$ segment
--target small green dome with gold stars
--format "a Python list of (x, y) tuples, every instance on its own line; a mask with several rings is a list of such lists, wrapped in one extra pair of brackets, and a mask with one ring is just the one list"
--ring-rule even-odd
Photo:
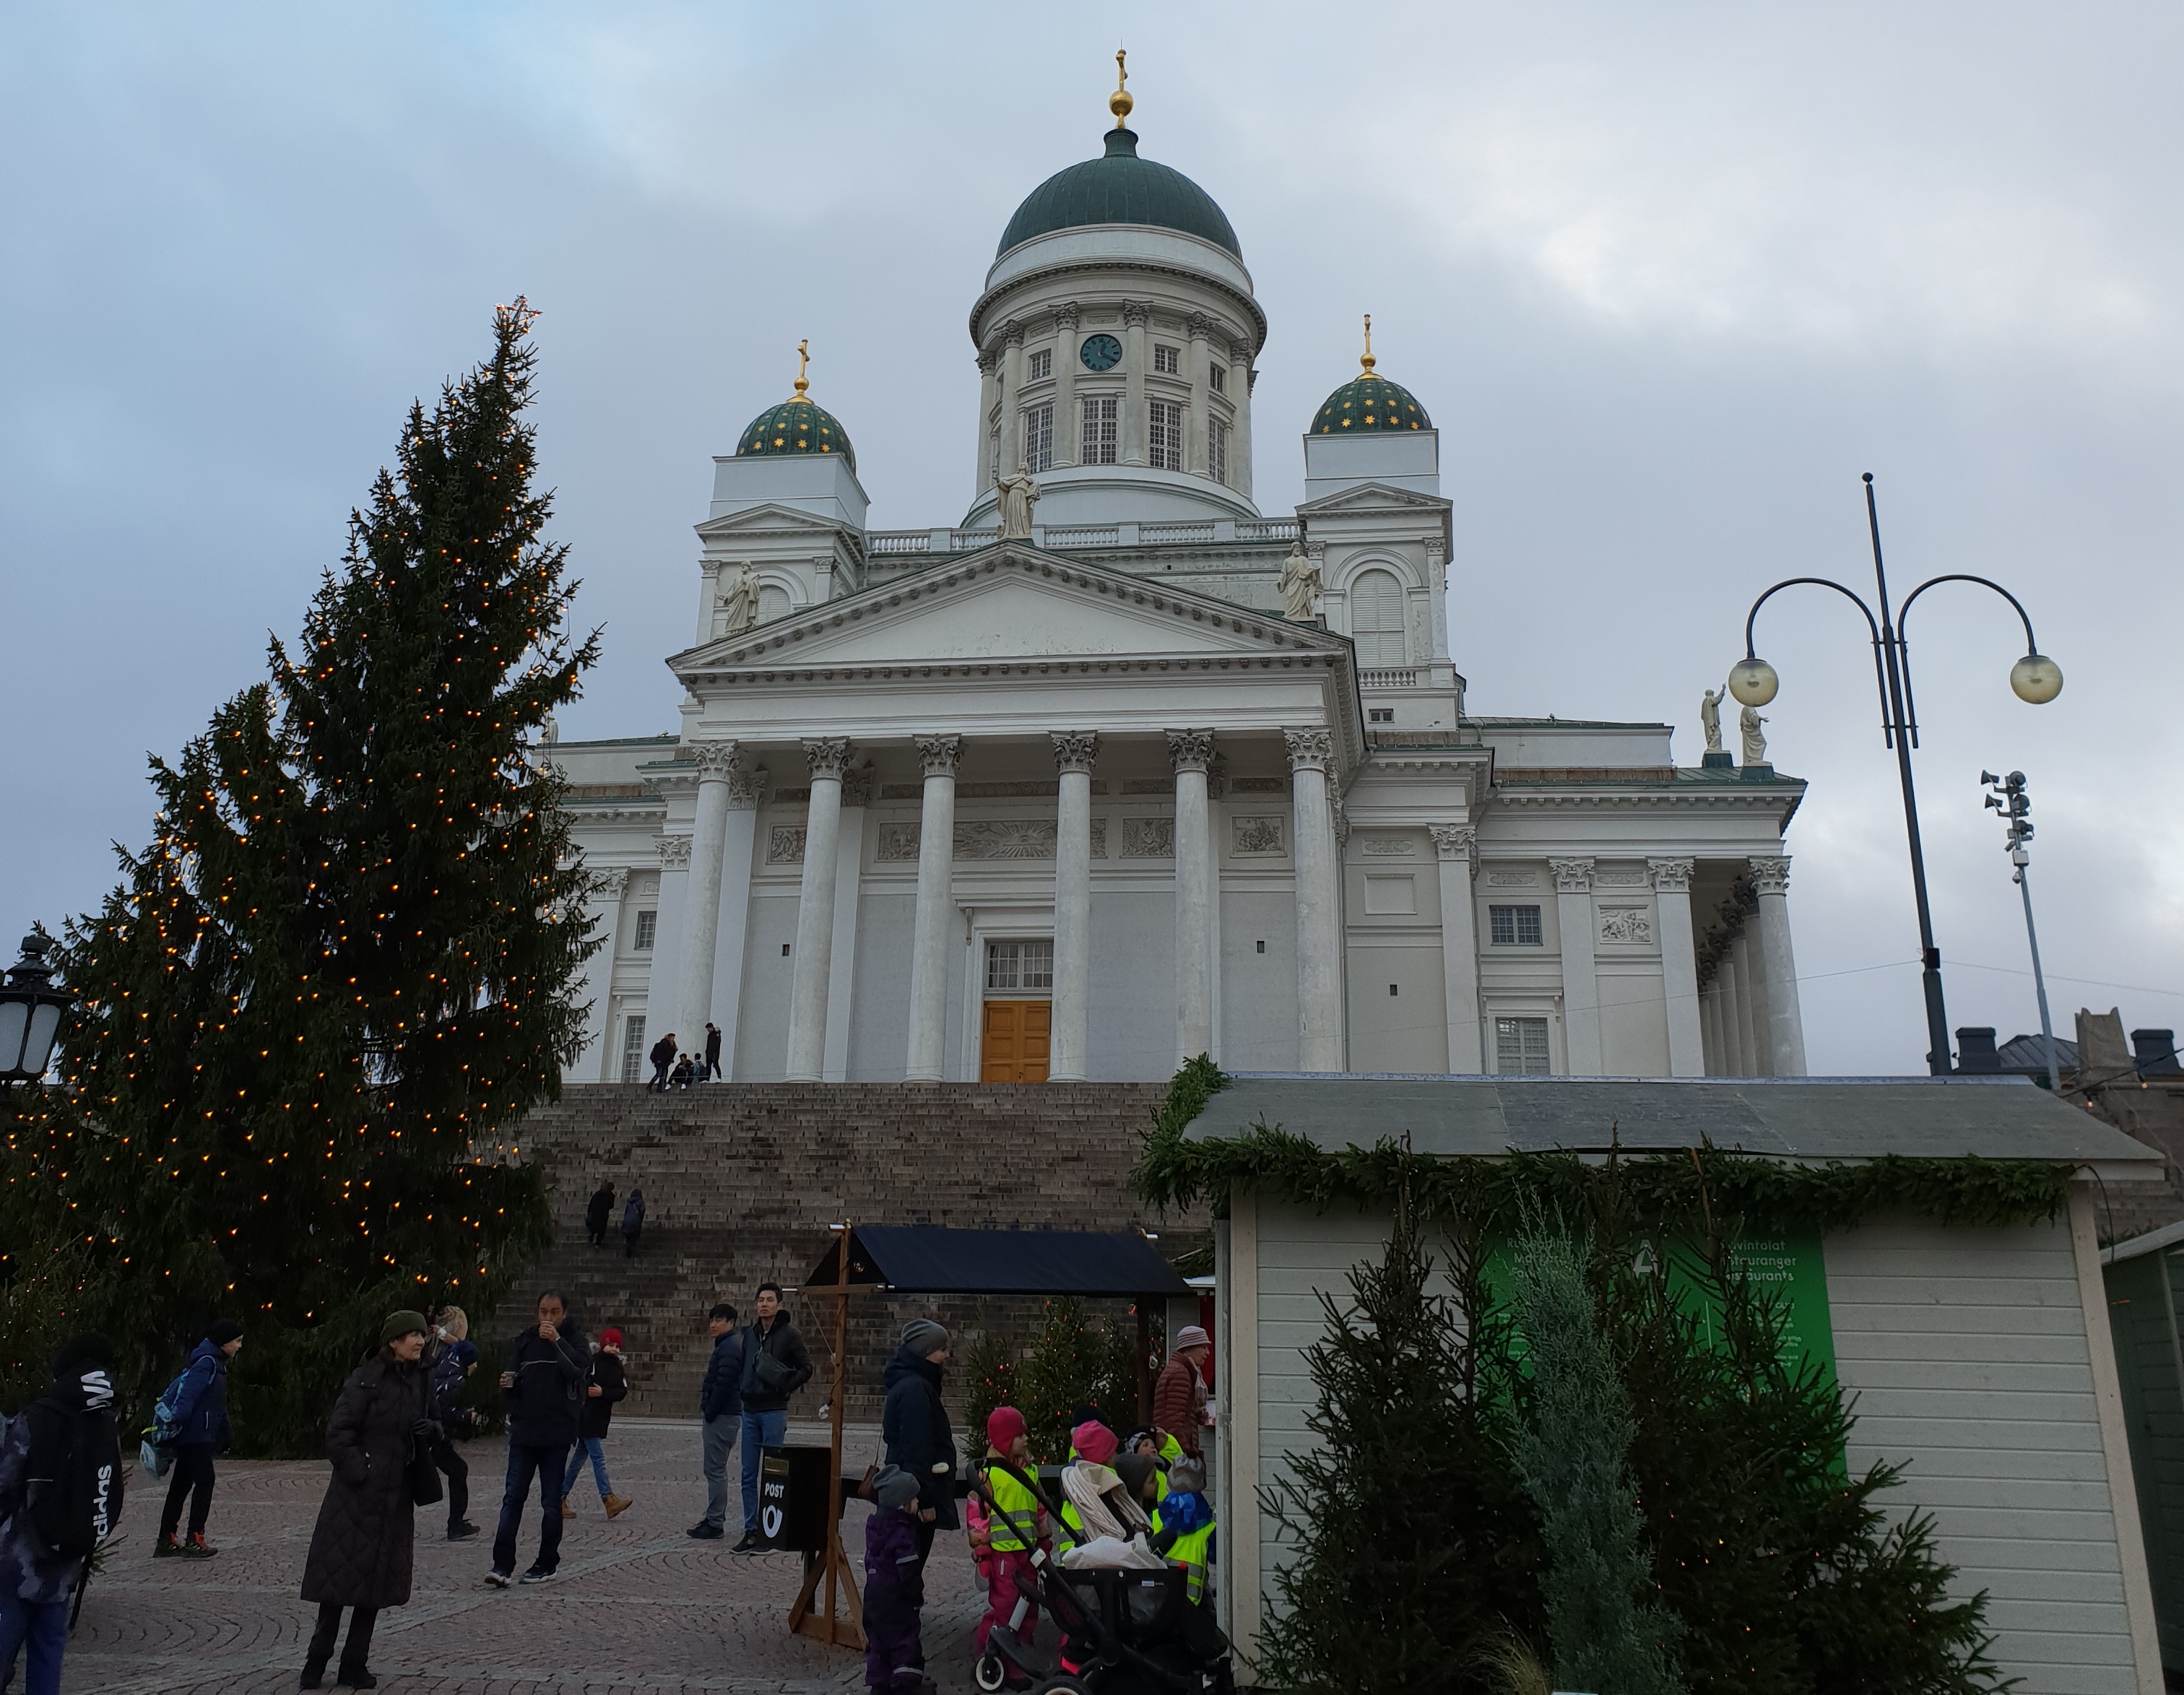
[(794, 383), (794, 395), (761, 413), (745, 428), (736, 449), (737, 457), (783, 454), (840, 454), (854, 471), (855, 451), (843, 427), (831, 414), (807, 398), (808, 381), (804, 371), (808, 364), (808, 341), (800, 344), (800, 373)]
[(1365, 318), (1365, 351), (1361, 358), (1361, 375), (1330, 394), (1315, 415), (1310, 432), (1334, 434), (1432, 429), (1429, 415), (1408, 390), (1374, 372), (1375, 359), (1370, 349), (1370, 315)]

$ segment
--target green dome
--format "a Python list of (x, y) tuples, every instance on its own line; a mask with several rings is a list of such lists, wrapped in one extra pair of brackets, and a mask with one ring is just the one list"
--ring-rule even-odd
[(1198, 237), (1241, 259), (1239, 242), (1224, 213), (1206, 192), (1178, 170), (1137, 156), (1137, 135), (1125, 128), (1107, 131), (1104, 156), (1068, 167), (1042, 183), (1020, 204), (1001, 237), (997, 255), (1036, 237), (1063, 230), (1098, 225), (1129, 224), (1168, 228)]
[(842, 426), (830, 413), (800, 394), (760, 414), (745, 430), (737, 445), (737, 456), (801, 454), (839, 454), (855, 471), (855, 451)]
[(1335, 434), (1427, 429), (1433, 427), (1424, 409), (1406, 388), (1369, 371), (1332, 393), (1316, 415), (1310, 432)]

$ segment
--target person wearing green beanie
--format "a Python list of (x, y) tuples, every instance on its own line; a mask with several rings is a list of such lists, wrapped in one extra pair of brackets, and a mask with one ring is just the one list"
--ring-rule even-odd
[(424, 1315), (415, 1310), (404, 1309), (390, 1313), (382, 1326), (378, 1341), (382, 1348), (389, 1346), (404, 1335), (414, 1333), (422, 1337), (429, 1335), (429, 1327)]

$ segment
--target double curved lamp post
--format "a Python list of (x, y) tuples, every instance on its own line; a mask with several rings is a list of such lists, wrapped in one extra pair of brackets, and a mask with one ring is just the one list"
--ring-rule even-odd
[(47, 938), (34, 934), (21, 941), (22, 956), (0, 983), (0, 1085), (39, 1080), (47, 1071), (64, 1015), (72, 1003), (73, 996), (52, 984), (53, 970), (44, 958), (50, 944)]
[(1829, 588), (1852, 600), (1865, 616), (1871, 634), (1886, 744), (1897, 753), (1920, 939), (1924, 995), (1930, 1038), (1929, 1068), (1932, 1075), (1946, 1075), (1952, 1070), (1950, 1040), (1940, 973), (1940, 955), (1934, 940), (1910, 756), (1919, 741), (1904, 626), (1913, 603), (1929, 588), (1959, 580), (1986, 586), (2010, 602), (2024, 625), (2027, 652), (2012, 666), (2009, 679), (2013, 692), (2027, 704), (2042, 705), (2056, 699), (2064, 683), (2059, 666), (2039, 652), (2029, 616), (2014, 594), (1988, 578), (1965, 573), (1944, 573), (1918, 585), (1892, 614), (1886, 587), (1872, 474), (1864, 476), (1879, 613), (1856, 592), (1829, 578), (1795, 577), (1776, 583), (1757, 599), (1747, 618), (1747, 655), (1729, 672), (1728, 690), (1741, 704), (1757, 708), (1774, 700), (1780, 683), (1774, 667), (1756, 655), (1752, 634), (1760, 608), (1783, 588), (1808, 584)]

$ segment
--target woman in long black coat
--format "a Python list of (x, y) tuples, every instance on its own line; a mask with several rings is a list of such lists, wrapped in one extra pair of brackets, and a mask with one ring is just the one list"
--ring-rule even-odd
[(337, 1681), (362, 1689), (376, 1686), (366, 1664), (377, 1611), (407, 1603), (411, 1590), (414, 1515), (410, 1464), (420, 1445), (434, 1440), (428, 1376), (419, 1363), (426, 1340), (426, 1320), (420, 1313), (407, 1311), (388, 1316), (376, 1356), (350, 1374), (328, 1419), (326, 1447), (333, 1471), (310, 1543), (301, 1597), (319, 1603), (318, 1624), (309, 1645), (300, 1687), (320, 1689), (345, 1607), (353, 1609)]

